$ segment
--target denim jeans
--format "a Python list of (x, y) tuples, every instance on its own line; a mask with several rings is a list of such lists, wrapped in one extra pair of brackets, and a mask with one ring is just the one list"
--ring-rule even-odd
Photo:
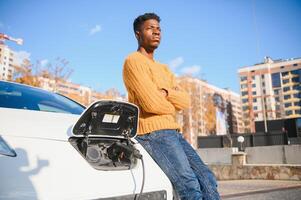
[(145, 135), (135, 137), (136, 138), (162, 169), (170, 180), (182, 200), (216, 200), (221, 199), (217, 190), (217, 183), (215, 177), (208, 167), (203, 162), (195, 151), (188, 142), (184, 139), (182, 135), (175, 130), (158, 130)]

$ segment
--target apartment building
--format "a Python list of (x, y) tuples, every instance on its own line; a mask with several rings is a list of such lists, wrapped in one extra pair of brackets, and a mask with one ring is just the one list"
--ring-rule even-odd
[(2, 42), (0, 40), (0, 79), (3, 80), (12, 80), (14, 71), (15, 59), (15, 53), (7, 46)]
[(125, 97), (121, 96), (119, 92), (115, 89), (111, 89), (106, 91), (105, 93), (101, 93), (93, 90), (89, 87), (67, 81), (55, 81), (57, 80), (42, 77), (38, 77), (39, 81), (40, 87), (47, 90), (56, 92), (64, 95), (86, 106), (90, 104), (95, 101), (106, 99), (116, 100), (121, 101), (125, 101)]
[(244, 133), (244, 128), (242, 120), (242, 110), (240, 98), (240, 95), (228, 89), (222, 89), (196, 78), (188, 77), (178, 77), (177, 80), (183, 89), (184, 89), (190, 94), (191, 104), (189, 108), (179, 113), (177, 117), (178, 122), (183, 125), (183, 133), (185, 137), (192, 145), (196, 147), (197, 139), (198, 136), (218, 135), (223, 135), (231, 133)]
[(242, 106), (243, 112), (244, 124), (249, 132), (255, 132), (255, 121), (264, 121), (278, 119), (283, 119), (301, 117), (301, 58), (296, 58), (284, 60), (280, 59), (276, 61), (269, 57), (265, 57), (263, 62), (252, 66), (244, 67), (238, 70), (240, 81), (240, 86)]

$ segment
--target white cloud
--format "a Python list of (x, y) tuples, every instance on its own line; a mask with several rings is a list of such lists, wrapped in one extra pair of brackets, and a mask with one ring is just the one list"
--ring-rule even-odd
[(180, 66), (180, 65), (184, 63), (184, 61), (183, 57), (178, 57), (174, 59), (169, 62), (169, 67), (174, 70), (175, 69)]
[(89, 35), (92, 35), (96, 34), (96, 33), (101, 31), (101, 26), (99, 25), (95, 25), (95, 27), (91, 28), (90, 31)]
[(18, 51), (20, 52), (15, 52), (16, 64), (18, 65), (22, 64), (25, 59), (30, 60), (31, 53), (24, 51)]
[(196, 75), (200, 72), (201, 68), (201, 66), (197, 65), (192, 65), (194, 66), (186, 67), (182, 68), (181, 71), (183, 74), (190, 75)]
[(41, 66), (45, 67), (49, 62), (49, 60), (48, 59), (44, 59), (40, 61)]

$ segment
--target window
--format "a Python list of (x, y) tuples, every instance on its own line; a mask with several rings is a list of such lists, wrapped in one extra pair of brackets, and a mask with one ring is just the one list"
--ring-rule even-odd
[(279, 97), (275, 97), (275, 101), (277, 102), (281, 102), (280, 101)]
[(292, 95), (294, 96), (292, 97), (297, 98), (301, 98), (301, 93), (297, 93)]
[(292, 111), (290, 110), (285, 112), (287, 116), (290, 115), (292, 115)]
[(261, 78), (264, 79), (265, 75), (263, 74), (262, 73)]
[(266, 90), (264, 88), (263, 90), (263, 94), (266, 94)]
[(282, 66), (280, 68), (282, 69), (286, 66)]
[(247, 78), (246, 76), (242, 76), (240, 79), (242, 80), (240, 81), (244, 81), (248, 79)]
[(247, 84), (242, 84), (241, 87), (241, 89), (247, 88)]
[(255, 76), (252, 76), (252, 80), (255, 80)]
[(257, 98), (255, 98), (254, 97), (253, 102), (257, 102)]
[(295, 70), (291, 71), (291, 74), (298, 75), (299, 74), (301, 70)]
[(254, 91), (253, 90), (252, 95), (256, 95), (256, 91)]
[(289, 79), (285, 79), (281, 82), (283, 82), (283, 84), (289, 83)]
[(281, 90), (274, 90), (274, 94), (277, 95), (279, 95), (279, 91)]
[(298, 102), (294, 102), (294, 106), (301, 106), (301, 102), (300, 101)]
[(277, 87), (281, 87), (280, 73), (273, 73), (272, 76), (272, 86), (273, 88)]
[(65, 113), (80, 114), (84, 111), (84, 107), (77, 103), (61, 95), (49, 92), (43, 90), (22, 85), (5, 82), (0, 82), (0, 102), (1, 102), (0, 106), (2, 107), (20, 109), (36, 110), (41, 111), (56, 112)]
[(301, 86), (299, 85), (294, 85), (293, 88), (293, 90), (301, 90)]
[(243, 93), (242, 91), (242, 96), (244, 96), (248, 94), (248, 92), (244, 91)]
[(293, 79), (292, 77), (292, 82), (297, 83), (301, 82), (299, 81), (299, 77), (294, 77)]
[(244, 106), (242, 107), (243, 111), (245, 111), (249, 109), (249, 106)]
[(257, 110), (258, 108), (259, 107), (255, 106), (254, 105), (253, 110)]
[(262, 82), (262, 86), (265, 87), (265, 82)]
[(242, 99), (242, 103), (244, 103), (248, 102), (248, 99)]
[(255, 88), (256, 86), (255, 82), (253, 85), (252, 83), (252, 88)]
[(282, 72), (282, 76), (287, 76), (288, 74), (288, 72)]
[(301, 110), (295, 110), (295, 114), (301, 115), (299, 114), (301, 114)]
[(286, 103), (284, 104), (286, 108), (292, 106), (292, 103)]
[(290, 96), (292, 95), (284, 95), (284, 99), (286, 100), (292, 97)]
[(285, 92), (290, 90), (290, 87), (284, 87), (283, 90)]
[(298, 64), (296, 63), (294, 64), (292, 65), (294, 66), (298, 66)]

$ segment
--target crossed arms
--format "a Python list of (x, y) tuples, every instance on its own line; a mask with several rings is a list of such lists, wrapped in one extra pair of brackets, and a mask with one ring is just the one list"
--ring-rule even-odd
[[(174, 83), (171, 88), (158, 88), (158, 86), (154, 84), (145, 68), (141, 64), (134, 60), (126, 60), (123, 71), (123, 78), (126, 86), (128, 90), (132, 91), (137, 99), (142, 109), (149, 113), (158, 114), (174, 114), (176, 110), (181, 110), (187, 108), (189, 105), (189, 96), (187, 93), (180, 89), (181, 88)], [(169, 72), (173, 79), (176, 78)], [(174, 80), (171, 82), (175, 83)]]

